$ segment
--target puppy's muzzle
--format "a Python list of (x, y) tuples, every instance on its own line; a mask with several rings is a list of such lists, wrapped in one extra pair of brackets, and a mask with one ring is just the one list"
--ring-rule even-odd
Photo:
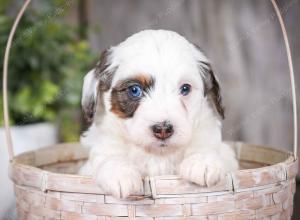
[(165, 121), (164, 122), (158, 123), (152, 126), (151, 127), (153, 134), (155, 137), (161, 140), (164, 140), (172, 136), (174, 132), (173, 125), (169, 123), (171, 122)]

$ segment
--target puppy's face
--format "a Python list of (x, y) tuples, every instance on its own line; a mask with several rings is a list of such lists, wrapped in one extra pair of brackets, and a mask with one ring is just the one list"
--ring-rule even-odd
[(212, 108), (208, 101), (209, 96), (218, 113), (223, 117), (223, 111), (220, 98), (218, 85), (212, 72), (208, 61), (199, 49), (179, 35), (172, 31), (144, 31), (134, 35), (122, 43), (105, 51), (102, 55), (101, 60), (95, 69), (85, 77), (82, 105), (89, 119), (93, 117), (112, 117), (116, 122), (115, 126), (121, 131), (125, 139), (150, 152), (155, 153), (170, 152), (188, 145), (201, 118), (206, 112), (206, 108)]

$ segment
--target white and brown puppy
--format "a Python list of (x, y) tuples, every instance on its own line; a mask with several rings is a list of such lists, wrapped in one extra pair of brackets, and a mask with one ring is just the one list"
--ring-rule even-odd
[(238, 169), (238, 164), (233, 151), (226, 144), (222, 143), (220, 119), (224, 117), (224, 113), (221, 101), (219, 85), (212, 71), (209, 61), (197, 47), (175, 32), (163, 30), (146, 30), (133, 35), (118, 45), (103, 52), (100, 61), (95, 68), (86, 75), (84, 81), (82, 101), (83, 109), (88, 119), (93, 121), (91, 126), (81, 139), (83, 145), (91, 147), (89, 160), (81, 170), (81, 174), (92, 175), (98, 184), (106, 193), (110, 193), (117, 197), (125, 198), (129, 195), (140, 192), (142, 185), (142, 178), (146, 176), (173, 174), (178, 174), (183, 178), (203, 186), (212, 186), (222, 179), (227, 172)]

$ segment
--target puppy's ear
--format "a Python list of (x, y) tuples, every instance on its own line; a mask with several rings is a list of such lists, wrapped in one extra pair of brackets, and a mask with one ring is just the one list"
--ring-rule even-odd
[(91, 122), (95, 113), (96, 107), (97, 97), (97, 93), (98, 81), (95, 74), (95, 69), (93, 69), (87, 73), (84, 78), (82, 93), (82, 98), (81, 100), (82, 108), (85, 118), (88, 122)]
[(200, 61), (201, 75), (203, 79), (204, 85), (204, 96), (207, 96), (209, 101), (211, 101), (214, 105), (217, 112), (223, 120), (225, 118), (224, 109), (222, 102), (222, 100), (220, 88), (219, 83), (211, 67), (211, 64), (207, 62)]
[(212, 69), (211, 65), (199, 46), (195, 44), (193, 44), (197, 52), (196, 59), (197, 59), (199, 63), (200, 73), (204, 83), (204, 96), (207, 96), (209, 101), (214, 105), (217, 112), (222, 119), (226, 118), (225, 117), (225, 111), (223, 106), (222, 101), (221, 93), (219, 83)]
[(90, 123), (93, 119), (97, 109), (103, 110), (102, 94), (106, 91), (108, 91), (111, 86), (112, 77), (114, 71), (108, 67), (110, 67), (110, 60), (109, 56), (110, 54), (109, 50), (105, 50), (101, 55), (100, 60), (97, 64), (95, 68), (88, 72), (84, 78), (82, 93), (82, 98), (81, 102), (83, 111), (86, 119)]

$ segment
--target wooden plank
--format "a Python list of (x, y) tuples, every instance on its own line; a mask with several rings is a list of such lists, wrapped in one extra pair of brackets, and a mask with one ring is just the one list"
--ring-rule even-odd
[(167, 195), (177, 197), (184, 194), (200, 194), (221, 192), (225, 193), (227, 191), (231, 191), (232, 189), (230, 178), (230, 176), (228, 176), (222, 181), (218, 184), (216, 186), (210, 187), (202, 187), (198, 185), (182, 179), (180, 177), (176, 176), (158, 176), (150, 179), (150, 182), (152, 191), (154, 198), (164, 197)]
[(235, 172), (232, 173), (233, 186), (236, 192), (244, 189), (262, 186), (267, 185), (286, 180), (286, 171), (284, 167), (280, 164), (275, 165), (262, 168), (247, 170), (242, 170)]
[(184, 206), (175, 204), (176, 205), (168, 205), (165, 204), (161, 205), (149, 205), (137, 206), (136, 209), (136, 216), (160, 217), (165, 216), (183, 216), (183, 207)]

